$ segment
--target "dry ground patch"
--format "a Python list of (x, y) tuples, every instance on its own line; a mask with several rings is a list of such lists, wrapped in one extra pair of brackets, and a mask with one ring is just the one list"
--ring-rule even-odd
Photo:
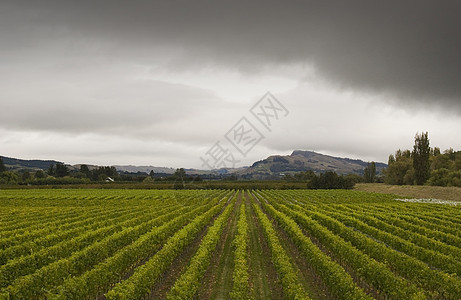
[(390, 185), (379, 183), (360, 183), (355, 185), (355, 189), (361, 191), (382, 193), (393, 194), (401, 196), (419, 198), (431, 198), (435, 199), (448, 200), (461, 201), (461, 188), (455, 187), (424, 186), (411, 186), (405, 185), (401, 186), (395, 185)]

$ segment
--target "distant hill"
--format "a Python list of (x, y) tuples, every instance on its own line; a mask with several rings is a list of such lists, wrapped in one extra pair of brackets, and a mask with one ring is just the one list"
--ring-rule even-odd
[(0, 156), (3, 160), (4, 163), (7, 168), (15, 170), (39, 170), (37, 169), (47, 170), (50, 166), (60, 162), (53, 160), (36, 160), (38, 159), (30, 160), (26, 160), (20, 159), (1, 156)]
[[(334, 171), (339, 174), (357, 174), (362, 175), (367, 162), (357, 159), (343, 158), (326, 155), (311, 151), (306, 151), (296, 150), (290, 155), (283, 156), (279, 155), (274, 155), (260, 161), (255, 162), (251, 167), (235, 168), (226, 168), (214, 170), (185, 169), (187, 174), (193, 174), (217, 176), (226, 176), (235, 175), (239, 177), (250, 179), (277, 179), (283, 176), (283, 174), (290, 174), (303, 171), (311, 170), (317, 173), (328, 171)], [(1, 156), (6, 167), (15, 170), (47, 170), (50, 166), (60, 162), (53, 160), (26, 160)], [(152, 169), (157, 174), (173, 174), (176, 169), (167, 167), (144, 166), (122, 165), (113, 166), (120, 172), (137, 173), (139, 172), (149, 174)], [(379, 173), (388, 166), (383, 163), (376, 163), (377, 172)], [(70, 169), (80, 169), (80, 164), (72, 166), (68, 165)], [(87, 165), (91, 169), (96, 168), (99, 166), (93, 165)]]
[[(343, 158), (326, 155), (311, 151), (306, 151), (296, 150), (290, 155), (283, 156), (277, 155), (271, 156), (263, 160), (255, 162), (252, 166), (238, 173), (240, 175), (244, 177), (258, 179), (280, 178), (284, 174), (288, 174), (310, 170), (319, 173), (327, 171), (333, 171), (339, 174), (355, 174), (362, 175), (364, 169), (368, 163), (358, 159)], [(376, 163), (376, 168), (378, 173), (382, 172), (382, 169), (387, 167), (387, 165), (383, 163)]]
[[(174, 174), (176, 168), (163, 167), (147, 166), (120, 165), (115, 165), (114, 167), (121, 172), (136, 173), (140, 172), (144, 173), (149, 174), (152, 169), (156, 174)], [(189, 169), (185, 168), (186, 174), (193, 175), (210, 175), (208, 174), (219, 175), (230, 174), (245, 169), (243, 168), (224, 168), (212, 170), (203, 170), (191, 168)]]
[(155, 173), (172, 174), (174, 173), (176, 169), (172, 168), (165, 167), (145, 166), (122, 165), (121, 165), (114, 165), (114, 166), (118, 171), (125, 172), (134, 173), (141, 172), (149, 174), (152, 169)]

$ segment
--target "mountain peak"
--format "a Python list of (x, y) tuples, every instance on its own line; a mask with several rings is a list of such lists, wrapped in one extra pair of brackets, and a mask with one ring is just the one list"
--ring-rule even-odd
[(294, 150), (291, 154), (290, 156), (295, 156), (300, 155), (306, 157), (310, 157), (314, 155), (319, 154), (319, 153), (313, 151), (301, 150)]

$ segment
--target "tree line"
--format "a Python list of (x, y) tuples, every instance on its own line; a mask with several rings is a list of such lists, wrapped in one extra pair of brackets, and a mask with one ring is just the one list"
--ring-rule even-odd
[(384, 172), (386, 184), (399, 185), (421, 185), (446, 186), (454, 186), (461, 187), (461, 151), (454, 151), (451, 147), (443, 152), (437, 147), (431, 148), (428, 132), (416, 134), (413, 149), (412, 151), (399, 149), (395, 153), (390, 155), (388, 161), (388, 167)]
[[(387, 169), (383, 169), (384, 176), (377, 174), (375, 161), (368, 163), (363, 172), (362, 176), (356, 174), (340, 175), (330, 171), (318, 174), (311, 171), (300, 172), (293, 174), (287, 174), (284, 179), (288, 182), (307, 182), (307, 188), (316, 189), (345, 189), (352, 188), (357, 182), (384, 182), (393, 185), (418, 185), (453, 186), (461, 187), (461, 151), (454, 151), (451, 147), (443, 152), (437, 147), (431, 148), (429, 139), (428, 132), (415, 135), (413, 150), (398, 150), (389, 156)], [(115, 167), (106, 166), (92, 167), (81, 165), (79, 169), (71, 168), (62, 163), (53, 164), (46, 170), (38, 170), (34, 172), (26, 171), (14, 172), (7, 169), (0, 156), (0, 184), (60, 184), (102, 182), (107, 181), (130, 182), (138, 182), (151, 183), (155, 181), (174, 182), (174, 188), (179, 189), (185, 188), (203, 180), (200, 176), (187, 175), (184, 169), (178, 168), (174, 174), (163, 174), (159, 176), (152, 171), (148, 174), (143, 172), (133, 173), (119, 173)], [(233, 180), (230, 176), (227, 180)]]
[(174, 183), (174, 189), (182, 189), (194, 182), (197, 183), (203, 180), (199, 175), (188, 175), (183, 168), (178, 168), (174, 174), (155, 174), (152, 169), (149, 174), (142, 172), (133, 173), (123, 172), (119, 172), (114, 166), (105, 166), (93, 167), (83, 164), (78, 168), (73, 168), (60, 162), (49, 166), (47, 170), (38, 170), (34, 171), (24, 170), (16, 171), (8, 170), (0, 156), (0, 184), (29, 184), (36, 185), (59, 184), (81, 184), (107, 182), (137, 182), (148, 183), (159, 182)]
[(44, 184), (76, 184), (106, 181), (109, 177), (112, 180), (119, 180), (120, 176), (115, 167), (103, 166), (90, 169), (87, 165), (81, 165), (79, 169), (71, 169), (66, 165), (62, 163), (57, 163), (49, 166), (48, 170), (42, 170), (40, 169), (35, 171), (21, 170), (15, 172), (7, 169), (2, 159), (0, 157), (0, 183), (5, 184), (35, 184), (39, 185)]
[(293, 174), (285, 174), (285, 180), (289, 182), (305, 182), (308, 189), (352, 189), (356, 183), (362, 181), (361, 176), (353, 174), (343, 175), (339, 175), (332, 171), (326, 171), (326, 172), (317, 174), (310, 170), (306, 171)]

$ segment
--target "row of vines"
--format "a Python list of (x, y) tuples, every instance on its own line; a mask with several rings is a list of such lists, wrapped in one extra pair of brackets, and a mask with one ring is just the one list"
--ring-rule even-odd
[[(0, 299), (152, 299), (162, 291), (162, 299), (191, 299), (210, 296), (231, 299), (275, 298), (298, 299), (459, 299), (461, 292), (461, 207), (448, 205), (394, 201), (395, 196), (354, 191), (328, 190), (258, 190), (254, 191), (218, 190), (157, 191), (151, 190), (10, 190), (0, 192)], [(224, 282), (216, 276), (226, 276)], [(223, 244), (230, 244), (228, 252)]]

